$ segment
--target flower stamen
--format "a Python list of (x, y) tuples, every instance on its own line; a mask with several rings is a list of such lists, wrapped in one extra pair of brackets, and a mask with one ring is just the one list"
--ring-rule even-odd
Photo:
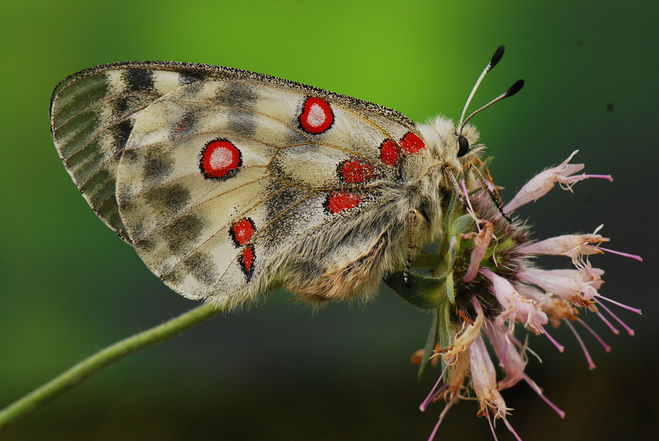
[(565, 418), (565, 412), (557, 406), (544, 395), (543, 391), (528, 375), (524, 374), (524, 379), (535, 392), (539, 395), (542, 400), (558, 414), (561, 419)]
[[(624, 309), (626, 309), (635, 313), (639, 315), (643, 315), (641, 309), (632, 307), (628, 305), (621, 303), (597, 293), (596, 292), (595, 296), (618, 306)], [(602, 302), (598, 302), (599, 305), (602, 305)]]
[(420, 405), (419, 408), (421, 412), (424, 412), (429, 404), (432, 400), (433, 396), (449, 366), (449, 364), (445, 362), (445, 365), (439, 377), (430, 392)]
[(619, 335), (620, 331), (614, 326), (611, 323), (601, 312), (597, 312), (598, 317), (604, 322), (615, 335)]
[(612, 317), (626, 330), (629, 335), (633, 336), (635, 335), (635, 331), (625, 323), (607, 307), (602, 303), (600, 301), (597, 305), (603, 309)]
[(585, 356), (588, 363), (589, 370), (592, 370), (596, 368), (596, 366), (593, 361), (583, 341), (572, 324), (568, 320), (564, 319), (564, 321), (573, 333), (575, 336), (583, 351)]
[(633, 254), (618, 251), (602, 247), (597, 247), (602, 250), (609, 253), (618, 255), (636, 260), (640, 262), (644, 262), (641, 256)]
[(438, 420), (431, 433), (428, 439), (428, 441), (433, 441), (436, 434), (441, 424), (449, 410), (458, 400), (457, 397), (453, 397), (445, 406), (439, 416)]
[(522, 440), (518, 434), (516, 432), (512, 426), (507, 419), (508, 418), (503, 418), (503, 420), (505, 424), (508, 429), (515, 437), (517, 441), (522, 441)]
[(493, 437), (495, 441), (498, 441), (492, 421), (488, 411), (486, 408), (485, 415)]
[(607, 353), (610, 352), (611, 348), (590, 326), (584, 321), (580, 318), (576, 318), (591, 334), (597, 340)]
[(564, 352), (564, 346), (562, 345), (549, 334), (544, 327), (541, 326), (542, 330), (544, 334), (550, 341), (561, 353)]

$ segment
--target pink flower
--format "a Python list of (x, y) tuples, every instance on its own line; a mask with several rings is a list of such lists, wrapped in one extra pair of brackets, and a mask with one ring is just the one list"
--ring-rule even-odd
[[(575, 326), (580, 325), (599, 342), (608, 353), (610, 347), (579, 315), (579, 309), (585, 308), (594, 313), (615, 333), (619, 332), (606, 317), (605, 312), (631, 335), (635, 332), (611, 311), (603, 301), (641, 314), (640, 310), (623, 304), (602, 295), (604, 270), (590, 266), (589, 256), (609, 252), (640, 260), (640, 256), (609, 250), (602, 247), (609, 239), (599, 234), (600, 226), (592, 234), (567, 234), (533, 243), (529, 241), (529, 227), (521, 222), (506, 219), (498, 209), (498, 197), (487, 191), (497, 187), (483, 176), (488, 175), (486, 168), (479, 180), (482, 189), (467, 189), (468, 175), (461, 183), (467, 208), (460, 206), (455, 195), (444, 217), (446, 227), (439, 238), (438, 254), (425, 262), (439, 262), (422, 280), (426, 290), (436, 298), (438, 292), (446, 296), (434, 312), (435, 320), (421, 363), (422, 370), (441, 357), (442, 371), (434, 386), (419, 408), (424, 411), (434, 402), (441, 400), (446, 402), (428, 441), (434, 438), (449, 409), (463, 397), (468, 397), (470, 389), (479, 401), (478, 416), (485, 416), (496, 439), (492, 417), (503, 422), (516, 439), (521, 440), (506, 417), (510, 412), (500, 392), (524, 381), (562, 418), (566, 414), (548, 399), (542, 390), (525, 372), (527, 361), (526, 354), (534, 351), (515, 337), (515, 328), (518, 324), (536, 334), (543, 334), (562, 352), (564, 347), (547, 332), (546, 326), (550, 321), (555, 328), (565, 324), (582, 350), (589, 368), (593, 369), (595, 364)], [(541, 197), (552, 189), (555, 183), (570, 191), (574, 183), (593, 177), (611, 180), (609, 175), (573, 175), (584, 168), (583, 164), (568, 164), (576, 151), (560, 165), (542, 172), (529, 181), (502, 211), (508, 213), (520, 206)], [(534, 255), (567, 255), (572, 261), (575, 269), (542, 269), (534, 266)], [(484, 338), (489, 339), (501, 373), (499, 378)], [(446, 244), (455, 252), (447, 259)]]
[(518, 279), (526, 283), (532, 284), (537, 286), (546, 292), (553, 294), (565, 300), (580, 306), (587, 306), (591, 304), (593, 299), (597, 294), (597, 290), (602, 286), (603, 282), (600, 276), (604, 273), (602, 270), (594, 268), (586, 268), (579, 270), (544, 270), (531, 268), (527, 268), (517, 273)]
[(582, 180), (590, 178), (599, 178), (614, 181), (610, 175), (591, 175), (583, 174), (575, 176), (570, 176), (584, 168), (584, 164), (569, 164), (569, 162), (578, 151), (576, 149), (565, 161), (558, 166), (548, 169), (540, 173), (533, 178), (526, 184), (522, 188), (517, 194), (503, 209), (503, 213), (510, 213), (517, 208), (531, 201), (535, 201), (545, 195), (553, 188), (555, 183), (558, 182), (562, 188), (572, 191), (572, 185)]
[(563, 255), (571, 258), (574, 265), (578, 268), (584, 266), (583, 256), (598, 254), (602, 254), (603, 250), (598, 247), (601, 243), (607, 242), (611, 239), (596, 234), (604, 225), (600, 225), (593, 234), (563, 235), (543, 240), (523, 246), (519, 249), (519, 253), (526, 254)]
[(591, 234), (563, 235), (528, 244), (520, 247), (518, 251), (522, 254), (526, 254), (563, 255), (571, 258), (574, 265), (578, 268), (583, 268), (587, 266), (586, 262), (582, 257), (607, 252), (631, 258), (639, 261), (643, 261), (640, 256), (608, 249), (600, 246), (603, 242), (608, 242), (610, 239), (597, 234), (604, 226), (601, 225)]
[(496, 296), (497, 300), (504, 310), (496, 319), (496, 323), (502, 326), (504, 321), (509, 320), (511, 331), (514, 326), (515, 321), (520, 322), (537, 334), (542, 333), (542, 325), (547, 323), (548, 319), (545, 313), (537, 306), (537, 302), (528, 299), (517, 293), (510, 282), (504, 278), (497, 275), (488, 269), (483, 268), (478, 272), (491, 282), (490, 289)]
[(469, 348), (471, 381), (475, 393), (479, 401), (480, 407), (478, 412), (479, 416), (483, 416), (488, 410), (492, 410), (495, 418), (505, 418), (508, 410), (505, 402), (499, 392), (497, 385), (495, 368), (490, 358), (482, 336), (479, 336)]
[(524, 371), (526, 364), (510, 339), (507, 333), (503, 332), (496, 326), (490, 324), (484, 328), (488, 337), (492, 345), (495, 353), (499, 361), (499, 365), (505, 373), (506, 377), (498, 382), (498, 389), (502, 390), (513, 386), (524, 378)]
[(520, 283), (515, 283), (514, 286), (517, 292), (525, 297), (536, 301), (543, 312), (548, 316), (554, 327), (558, 327), (563, 319), (576, 320), (576, 310), (571, 303), (551, 294), (545, 293), (534, 287)]

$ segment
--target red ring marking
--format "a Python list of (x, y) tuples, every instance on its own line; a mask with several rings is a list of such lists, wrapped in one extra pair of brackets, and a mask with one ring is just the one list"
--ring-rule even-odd
[(421, 138), (412, 132), (407, 132), (409, 133), (405, 134), (400, 143), (401, 148), (407, 153), (417, 153), (427, 147)]
[(255, 228), (254, 224), (251, 218), (243, 218), (234, 223), (229, 230), (229, 233), (233, 241), (235, 246), (238, 247), (245, 245), (251, 238), (254, 234)]
[(347, 210), (354, 208), (363, 202), (363, 200), (360, 196), (351, 193), (341, 192), (332, 192), (328, 197), (324, 205), (325, 209), (334, 214)]
[(392, 166), (397, 166), (399, 159), (399, 148), (394, 141), (390, 139), (386, 139), (380, 146), (380, 157), (381, 161), (387, 165)]
[(328, 130), (332, 125), (334, 121), (334, 114), (328, 102), (320, 98), (308, 96), (305, 100), (302, 109), (302, 111), (298, 118), (302, 129), (311, 134), (319, 134)]
[(249, 280), (253, 272), (254, 268), (254, 263), (256, 258), (253, 245), (249, 245), (242, 251), (239, 257), (239, 263), (241, 268)]
[(219, 139), (209, 142), (202, 151), (200, 163), (200, 168), (202, 173), (206, 178), (217, 179), (227, 179), (236, 175), (242, 163), (241, 152), (233, 143), (225, 139)]
[(340, 178), (347, 183), (361, 183), (374, 179), (374, 168), (370, 163), (357, 160), (348, 160), (339, 164), (339, 170), (338, 170)]

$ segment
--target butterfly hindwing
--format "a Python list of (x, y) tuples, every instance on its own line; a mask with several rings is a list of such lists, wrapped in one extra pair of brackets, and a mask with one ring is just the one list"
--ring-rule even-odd
[[(417, 137), (413, 124), (399, 113), (365, 102), (275, 78), (231, 69), (192, 65), (142, 64), (103, 67), (55, 91), (53, 130), (67, 169), (98, 213), (103, 203), (114, 211), (103, 220), (132, 243), (149, 268), (177, 292), (192, 298), (226, 299), (237, 304), (262, 291), (277, 272), (295, 262), (310, 262), (301, 244), (308, 243), (307, 249), (326, 254), (317, 256), (320, 273), (345, 264), (379, 248), (384, 227), (377, 226), (360, 233), (360, 245), (348, 251), (348, 238), (328, 247), (325, 234), (332, 229), (334, 238), (353, 237), (364, 213), (381, 210), (387, 194), (382, 190), (399, 184), (401, 162), (407, 154), (410, 136)], [(107, 177), (107, 197), (102, 200), (85, 187), (80, 168), (70, 165), (70, 158), (83, 151), (93, 138), (112, 137), (99, 144), (100, 159), (95, 159), (94, 174)], [(68, 133), (72, 119), (69, 102), (83, 102), (83, 96), (95, 116), (82, 124), (75, 146)], [(157, 81), (136, 87), (126, 80), (138, 67)], [(111, 136), (115, 126), (129, 120), (131, 133), (121, 140)], [(109, 114), (108, 108), (121, 98), (133, 102), (120, 113)]]

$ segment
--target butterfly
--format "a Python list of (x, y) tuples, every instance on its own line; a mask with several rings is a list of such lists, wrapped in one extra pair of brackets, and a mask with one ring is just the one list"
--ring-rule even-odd
[[(126, 62), (99, 66), (73, 74), (56, 86), (50, 103), (51, 134), (63, 163), (87, 202), (107, 225), (135, 250), (150, 270), (175, 291), (190, 299), (201, 299), (231, 308), (254, 298), (276, 283), (308, 301), (367, 299), (377, 290), (380, 279), (408, 265), (417, 246), (435, 239), (442, 228), (440, 217), (450, 195), (457, 191), (456, 176), (465, 175), (464, 168), (484, 151), (474, 127), (439, 117), (424, 124), (416, 123), (395, 110), (318, 88), (270, 76), (232, 68), (174, 62)], [(486, 68), (491, 70), (503, 53), (501, 46)]]

